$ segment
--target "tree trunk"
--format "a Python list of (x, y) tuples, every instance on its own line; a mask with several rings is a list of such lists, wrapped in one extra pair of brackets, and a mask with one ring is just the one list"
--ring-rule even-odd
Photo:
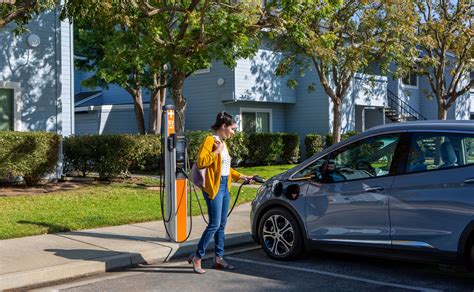
[(141, 88), (133, 90), (133, 98), (134, 110), (136, 119), (137, 129), (140, 135), (141, 134), (146, 134), (145, 130), (144, 113), (143, 105)]
[(446, 120), (447, 118), (447, 110), (444, 105), (438, 105), (438, 119), (441, 120)]
[(332, 144), (334, 144), (340, 142), (341, 138), (341, 122), (342, 102), (341, 103), (342, 98), (340, 97), (336, 97), (336, 100), (333, 100), (333, 131), (332, 129), (333, 135)]
[(160, 100), (160, 90), (152, 90), (150, 99), (149, 120), (148, 133), (151, 134), (159, 134), (160, 129), (158, 123), (161, 119)]
[(157, 135), (161, 133), (162, 117), (162, 107), (164, 106), (166, 93), (166, 88), (162, 88), (158, 90), (153, 90), (151, 94), (152, 94), (150, 104), (149, 122), (149, 126), (148, 133)]
[(172, 90), (172, 95), (176, 111), (175, 120), (175, 127), (176, 131), (184, 131), (185, 127), (185, 120), (186, 100), (183, 95), (183, 87), (185, 75), (181, 74), (174, 74), (171, 84)]

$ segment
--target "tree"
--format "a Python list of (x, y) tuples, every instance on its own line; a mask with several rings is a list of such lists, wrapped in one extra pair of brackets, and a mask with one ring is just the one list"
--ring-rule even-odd
[(418, 45), (421, 51), (421, 58), (414, 59), (416, 67), (415, 72), (426, 77), (429, 82), (432, 91), (438, 105), (438, 119), (443, 120), (447, 119), (447, 112), (459, 97), (469, 92), (474, 84), (474, 79), (469, 80), (469, 74), (474, 68), (474, 28), (473, 24), (474, 14), (474, 2), (470, 0), (460, 0), (456, 1), (446, 0), (414, 0), (420, 17), (417, 24)]
[(132, 97), (137, 128), (140, 134), (146, 134), (142, 92), (146, 89), (151, 93), (148, 133), (159, 134), (160, 128), (161, 107), (164, 102), (164, 90), (166, 82), (163, 78), (163, 65), (156, 53), (157, 49), (152, 42), (148, 42), (144, 34), (144, 23), (130, 23), (128, 20), (134, 9), (125, 10), (120, 6), (115, 7), (110, 5), (99, 8), (95, 7), (94, 17), (81, 14), (82, 10), (75, 10), (69, 5), (64, 13), (68, 13), (75, 20), (75, 48), (77, 54), (84, 57), (76, 61), (76, 66), (82, 70), (94, 72), (92, 76), (83, 82), (86, 86), (93, 87), (98, 86), (107, 88), (109, 84), (117, 84), (126, 90)]
[(213, 60), (221, 60), (230, 67), (236, 66), (236, 58), (246, 58), (254, 55), (257, 50), (260, 30), (263, 26), (264, 15), (259, 6), (253, 1), (241, 1), (191, 0), (175, 2), (161, 1), (137, 1), (129, 0), (128, 4), (141, 10), (140, 16), (134, 21), (141, 21), (145, 18), (148, 36), (159, 48), (157, 55), (162, 60), (169, 64), (170, 84), (171, 93), (178, 117), (176, 126), (178, 130), (184, 129), (184, 115), (186, 107), (186, 99), (183, 94), (183, 86), (185, 79), (198, 69), (208, 68)]
[[(269, 4), (273, 12), (280, 15), (281, 22), (270, 35), (276, 39), (277, 48), (285, 53), (287, 57), (282, 60), (277, 70), (277, 74), (282, 75), (287, 74), (296, 67), (303, 72), (312, 65), (316, 68), (319, 81), (332, 102), (333, 106), (333, 121), (332, 125), (333, 143), (340, 142), (342, 104), (355, 74), (367, 69), (369, 64), (379, 62), (382, 72), (387, 72), (389, 68), (389, 62), (400, 57), (413, 54), (413, 50), (407, 50), (403, 45), (403, 39), (413, 36), (413, 24), (416, 18), (410, 2), (386, 1), (346, 0), (348, 1), (330, 0), (322, 1), (278, 0)], [(289, 85), (293, 87), (298, 84), (292, 79)]]
[(4, 27), (9, 23), (15, 21), (17, 26), (15, 30), (18, 33), (23, 32), (27, 23), (36, 15), (48, 9), (52, 9), (56, 6), (57, 2), (56, 0), (6, 0), (0, 2), (0, 29)]
[[(137, 28), (136, 32), (143, 36), (139, 44), (146, 44), (153, 50), (152, 59), (148, 64), (159, 64), (162, 68), (165, 63), (168, 71), (162, 72), (153, 65), (152, 71), (160, 71), (159, 76), (152, 78), (156, 87), (155, 93), (160, 91), (163, 97), (163, 88), (168, 85), (170, 89), (178, 117), (176, 126), (177, 130), (183, 130), (185, 121), (184, 116), (186, 105), (186, 99), (183, 95), (183, 88), (184, 80), (196, 70), (209, 67), (212, 61), (221, 60), (230, 67), (236, 66), (236, 58), (245, 58), (254, 55), (258, 47), (258, 37), (264, 22), (264, 15), (259, 6), (250, 0), (239, 1), (229, 0), (225, 1), (209, 0), (187, 0), (175, 2), (152, 0), (127, 0), (119, 1), (105, 0), (96, 5), (96, 1), (92, 0), (83, 1), (69, 1), (63, 14), (71, 18), (85, 19), (89, 17), (95, 18), (99, 15), (104, 15), (104, 11), (111, 11), (115, 13), (106, 13), (110, 19), (124, 25), (124, 29)], [(124, 60), (134, 60), (133, 53)], [(157, 100), (157, 95), (152, 95), (152, 102)], [(154, 109), (157, 104), (151, 104)]]

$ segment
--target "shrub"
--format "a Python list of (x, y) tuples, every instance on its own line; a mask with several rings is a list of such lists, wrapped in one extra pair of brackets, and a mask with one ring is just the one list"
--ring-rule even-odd
[(28, 186), (36, 185), (46, 175), (53, 172), (57, 165), (61, 138), (58, 134), (43, 132), (0, 132), (0, 177), (18, 176), (22, 176)]
[(283, 152), (283, 141), (281, 134), (275, 133), (254, 133), (249, 135), (248, 149), (251, 156), (249, 158), (253, 161), (259, 164), (268, 165), (275, 162), (280, 157)]
[(92, 147), (94, 139), (94, 136), (86, 135), (88, 136), (71, 136), (65, 138), (63, 144), (64, 166), (64, 172), (67, 173), (74, 170), (80, 171), (83, 177), (84, 177), (91, 171), (93, 166), (92, 155)]
[(318, 134), (307, 134), (304, 141), (306, 153), (306, 157), (309, 157), (315, 154), (320, 152), (324, 147), (324, 141), (322, 136)]
[(236, 132), (233, 137), (229, 139), (226, 143), (229, 149), (229, 152), (231, 156), (233, 165), (237, 165), (242, 164), (245, 160), (249, 153), (248, 144), (248, 137), (245, 133), (241, 132)]
[(281, 158), (284, 163), (290, 164), (297, 163), (300, 157), (300, 142), (299, 137), (297, 134), (285, 133), (281, 133), (281, 136), (283, 144), (283, 151), (281, 155)]
[(134, 141), (134, 146), (129, 158), (131, 162), (130, 169), (133, 170), (138, 170), (148, 172), (156, 172), (160, 170), (161, 164), (161, 143), (159, 135), (135, 135), (137, 136), (132, 136)]
[(106, 134), (104, 135), (91, 135), (70, 137), (65, 140), (64, 147), (64, 158), (68, 165), (68, 168), (81, 171), (84, 177), (89, 171), (94, 170), (99, 173), (99, 179), (104, 180), (108, 180), (119, 175), (128, 175), (131, 169), (138, 169), (148, 171), (155, 171), (159, 169), (161, 158), (161, 145), (159, 136), (151, 135)]

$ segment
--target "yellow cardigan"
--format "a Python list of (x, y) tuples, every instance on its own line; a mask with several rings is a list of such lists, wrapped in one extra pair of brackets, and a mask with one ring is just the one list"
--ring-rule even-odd
[[(207, 136), (204, 141), (201, 145), (198, 153), (197, 164), (197, 168), (206, 168), (205, 182), (205, 186), (203, 189), (209, 196), (212, 201), (216, 196), (218, 192), (220, 183), (221, 175), (222, 162), (221, 158), (221, 154), (216, 156), (212, 151), (215, 140), (213, 136)], [(231, 179), (228, 180), (228, 187), (230, 192), (232, 179), (236, 181), (240, 179), (241, 174), (235, 170), (231, 168), (230, 171), (230, 175)]]

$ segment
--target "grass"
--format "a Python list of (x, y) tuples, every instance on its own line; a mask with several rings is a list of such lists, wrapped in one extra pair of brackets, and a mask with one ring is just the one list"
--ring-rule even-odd
[[(4, 239), (34, 235), (92, 228), (158, 220), (162, 220), (161, 216), (159, 192), (155, 190), (150, 190), (149, 187), (158, 185), (159, 181), (152, 178), (142, 178), (137, 181), (118, 182), (88, 186), (79, 189), (54, 193), (46, 195), (38, 195), (10, 197), (0, 197), (0, 239)], [(258, 173), (267, 178), (282, 171), (281, 166), (273, 166), (266, 168), (243, 168), (238, 170), (246, 174)], [(251, 201), (255, 196), (256, 188), (243, 187), (237, 204)], [(192, 211), (193, 215), (201, 214), (196, 199), (193, 193)], [(200, 191), (197, 192), (204, 212), (206, 212), (205, 202)], [(238, 188), (233, 186), (231, 193), (231, 204), (234, 201)]]
[(283, 172), (290, 169), (296, 165), (290, 164), (287, 165), (280, 165), (264, 166), (246, 167), (240, 168), (236, 168), (236, 170), (243, 174), (248, 175), (252, 175), (256, 174), (266, 179), (268, 179), (275, 175)]

